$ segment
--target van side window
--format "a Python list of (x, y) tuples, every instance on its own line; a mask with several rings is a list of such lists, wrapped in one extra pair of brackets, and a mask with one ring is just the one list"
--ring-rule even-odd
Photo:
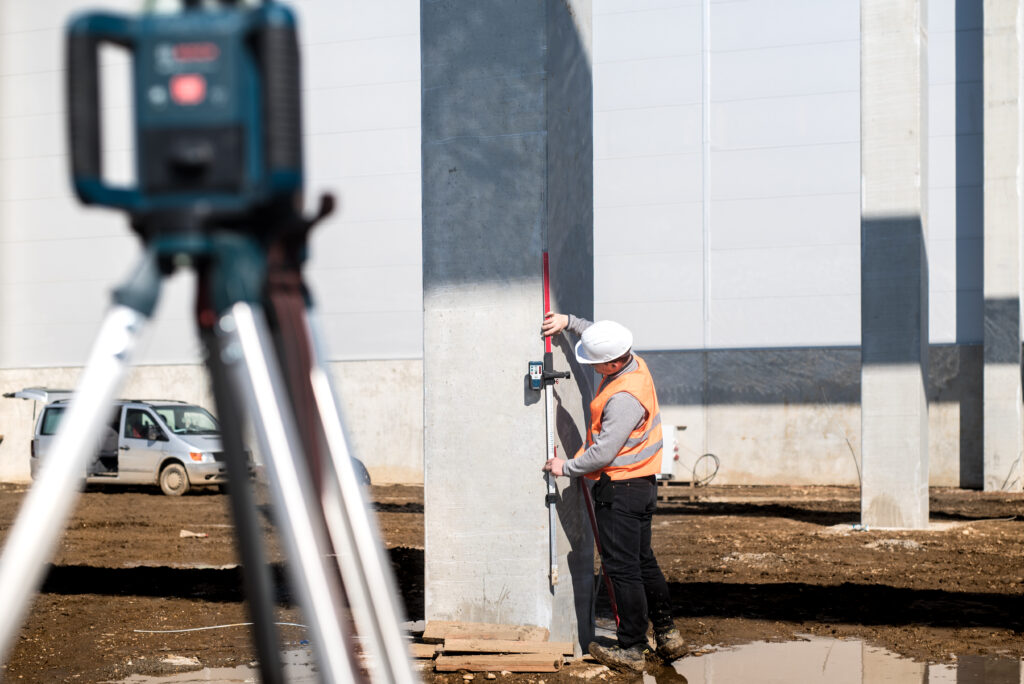
[(40, 431), (40, 434), (44, 436), (51, 436), (56, 434), (61, 419), (66, 407), (50, 407), (45, 410)]
[(135, 439), (149, 439), (150, 430), (155, 428), (158, 440), (166, 440), (167, 438), (163, 431), (158, 425), (153, 417), (144, 410), (128, 408), (126, 412), (123, 437)]

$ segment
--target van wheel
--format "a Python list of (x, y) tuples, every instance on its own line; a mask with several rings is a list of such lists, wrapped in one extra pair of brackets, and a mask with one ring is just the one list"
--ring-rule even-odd
[(161, 472), (159, 480), (160, 487), (164, 494), (170, 496), (181, 496), (188, 492), (190, 488), (190, 484), (184, 466), (178, 463), (169, 463)]

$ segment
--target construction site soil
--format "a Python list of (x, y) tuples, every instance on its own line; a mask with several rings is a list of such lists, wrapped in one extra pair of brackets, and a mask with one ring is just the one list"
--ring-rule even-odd
[[(740, 487), (668, 488), (654, 520), (654, 548), (670, 585), (678, 627), (694, 648), (813, 635), (860, 639), (914, 659), (947, 662), (969, 653), (1024, 657), (1024, 495), (945, 489), (931, 490), (931, 529), (924, 531), (859, 530), (859, 491), (851, 487)], [(157, 632), (246, 623), (227, 495), (199, 491), (180, 498), (167, 498), (154, 489), (87, 491), (80, 499), (44, 583), (4, 668), (2, 678), (9, 682), (116, 681), (134, 673), (150, 674), (252, 663), (255, 657), (247, 627), (229, 627), (189, 632)], [(370, 491), (410, 620), (423, 620), (423, 489), (415, 486), (373, 486)], [(0, 537), (6, 536), (27, 488), (0, 485)], [(553, 674), (497, 675), (500, 681), (577, 681), (581, 662)], [(303, 649), (308, 634), (299, 626), (281, 626), (285, 648)], [(281, 623), (301, 623), (301, 617), (283, 589), (277, 609)], [(282, 558), (267, 515), (262, 516), (272, 560), (279, 569)], [(463, 682), (462, 675), (423, 671), (424, 681)], [(607, 622), (606, 602), (598, 600), (599, 618)], [(627, 679), (605, 674), (604, 680)]]

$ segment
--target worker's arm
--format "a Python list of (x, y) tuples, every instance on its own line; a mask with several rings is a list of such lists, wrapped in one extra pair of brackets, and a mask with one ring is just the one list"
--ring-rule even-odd
[(565, 476), (576, 477), (599, 470), (611, 464), (622, 449), (631, 434), (643, 421), (646, 415), (646, 411), (637, 399), (627, 392), (620, 392), (612, 396), (605, 405), (601, 420), (601, 430), (592, 444), (579, 457), (565, 461), (561, 468)]
[(555, 335), (567, 329), (579, 336), (588, 328), (592, 325), (592, 321), (570, 314), (561, 314), (549, 311), (545, 316), (542, 325), (542, 335), (545, 336)]

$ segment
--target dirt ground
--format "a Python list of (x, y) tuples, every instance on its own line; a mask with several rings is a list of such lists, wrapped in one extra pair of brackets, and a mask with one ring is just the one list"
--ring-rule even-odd
[[(911, 532), (860, 530), (856, 488), (711, 487), (673, 487), (654, 520), (654, 548), (670, 585), (679, 628), (693, 646), (790, 639), (799, 634), (858, 638), (915, 659), (948, 662), (955, 656), (984, 653), (1024, 658), (1024, 496), (937, 488), (931, 491), (932, 530)], [(179, 499), (166, 498), (155, 489), (88, 491), (80, 500), (45, 583), (3, 672), (8, 682), (91, 682), (195, 668), (161, 662), (170, 655), (194, 658), (204, 666), (230, 666), (251, 663), (254, 654), (245, 627), (178, 633), (140, 633), (247, 622), (226, 495), (198, 492)], [(423, 618), (423, 491), (419, 486), (374, 486), (371, 491), (383, 536), (391, 554), (410, 620)], [(0, 537), (4, 536), (24, 495), (25, 487), (0, 486)], [(498, 676), (501, 681), (575, 681), (570, 667), (558, 675)], [(307, 634), (299, 627), (280, 627), (287, 648), (300, 648)], [(281, 622), (302, 622), (283, 589), (278, 610)], [(271, 559), (279, 571), (281, 557), (266, 519)], [(462, 676), (424, 674), (426, 681), (462, 683)], [(599, 600), (599, 620), (609, 618)], [(182, 536), (182, 530), (208, 536)]]

